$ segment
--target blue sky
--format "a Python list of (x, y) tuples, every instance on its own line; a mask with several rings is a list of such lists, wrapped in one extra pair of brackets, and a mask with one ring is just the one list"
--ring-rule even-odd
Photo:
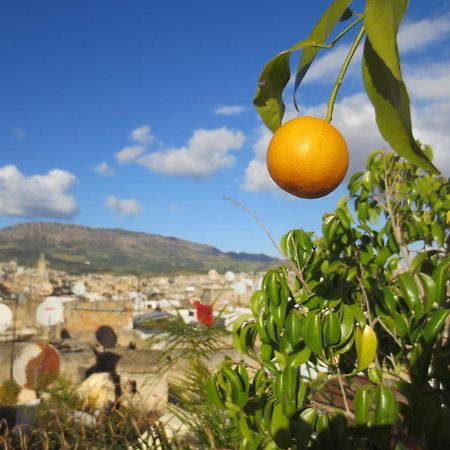
[[(286, 196), (273, 185), (265, 169), (264, 157), (270, 133), (264, 128), (251, 105), (258, 75), (268, 59), (306, 36), (328, 2), (271, 1), (265, 0), (193, 1), (110, 0), (94, 1), (4, 0), (1, 5), (0, 36), (0, 227), (31, 220), (51, 220), (97, 227), (120, 228), (174, 236), (217, 246), (222, 250), (276, 253), (260, 227), (243, 211), (221, 197), (229, 196), (252, 210), (277, 239), (292, 227), (319, 231), (322, 214), (333, 209), (338, 199), (345, 194), (345, 183), (332, 194), (320, 200), (301, 200)], [(411, 96), (416, 137), (434, 147), (437, 165), (447, 176), (450, 172), (450, 159), (445, 155), (450, 145), (450, 5), (447, 0), (412, 0), (399, 40), (405, 77)], [(368, 151), (385, 146), (375, 128), (372, 110), (361, 87), (358, 53), (339, 94), (333, 122), (347, 138), (351, 154), (350, 172), (362, 168)], [(300, 91), (301, 114), (321, 114), (349, 42), (325, 52), (314, 64)], [(288, 117), (293, 117), (292, 102), (288, 97)], [(354, 2), (356, 12), (361, 10), (361, 1)]]

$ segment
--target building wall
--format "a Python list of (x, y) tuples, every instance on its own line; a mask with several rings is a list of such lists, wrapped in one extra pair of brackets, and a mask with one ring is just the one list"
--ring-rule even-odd
[(112, 301), (90, 302), (78, 302), (64, 303), (64, 326), (69, 333), (90, 332), (94, 333), (100, 326), (105, 325), (109, 326), (116, 331), (126, 328), (131, 329), (133, 324), (133, 303), (129, 301)]

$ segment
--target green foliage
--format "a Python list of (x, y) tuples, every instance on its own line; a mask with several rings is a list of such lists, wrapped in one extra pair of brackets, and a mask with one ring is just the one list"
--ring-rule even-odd
[(1, 383), (0, 388), (0, 406), (10, 406), (16, 404), (21, 390), (21, 388), (14, 380), (10, 379)]
[[(381, 134), (395, 152), (422, 168), (438, 174), (438, 171), (414, 139), (412, 129), (409, 96), (401, 74), (401, 67), (397, 43), (398, 28), (406, 12), (408, 4), (408, 0), (366, 0), (364, 13), (355, 13), (349, 9), (352, 0), (333, 0), (318, 21), (307, 39), (301, 41), (273, 58), (265, 65), (259, 78), (254, 103), (257, 111), (268, 128), (274, 133), (281, 125), (285, 110), (283, 99), (283, 92), (290, 78), (289, 60), (293, 51), (302, 50), (296, 74), (294, 90), (294, 105), (298, 109), (295, 94), (317, 55), (323, 49), (330, 49), (353, 28), (359, 26), (359, 32), (354, 41), (337, 77), (328, 104), (326, 120), (331, 121), (333, 109), (338, 90), (343, 81), (348, 66), (364, 36), (365, 36), (362, 70), (364, 83), (367, 94), (375, 110), (377, 125)], [(328, 43), (327, 40), (338, 27), (338, 22), (356, 18)]]
[[(254, 360), (259, 368), (253, 372), (242, 362), (223, 361), (207, 383), (207, 393), (213, 404), (229, 413), (242, 435), (241, 449), (279, 448), (316, 449), (341, 448), (404, 448), (407, 442), (429, 449), (449, 448), (450, 444), (448, 420), (450, 416), (449, 327), (450, 303), (447, 293), (449, 277), (449, 230), (447, 217), (450, 206), (450, 182), (417, 168), (395, 154), (376, 151), (369, 156), (366, 171), (354, 174), (349, 183), (349, 196), (340, 200), (334, 212), (324, 216), (321, 237), (301, 230), (290, 231), (281, 239), (281, 249), (286, 258), (286, 264), (265, 274), (261, 289), (252, 296), (250, 303), (252, 313), (236, 321), (232, 338), (236, 348)], [(431, 150), (425, 146), (423, 150), (431, 157)]]
[(209, 326), (199, 323), (193, 324), (186, 323), (184, 319), (179, 314), (175, 316), (170, 316), (158, 321), (140, 322), (139, 328), (150, 328), (158, 331), (158, 333), (148, 339), (149, 346), (161, 344), (164, 344), (164, 350), (158, 362), (162, 371), (171, 366), (179, 360), (191, 360), (197, 358), (207, 359), (211, 355), (221, 349), (226, 347), (226, 337), (230, 334), (227, 330), (221, 327)]
[(236, 448), (240, 441), (241, 437), (238, 429), (230, 419), (228, 412), (208, 402), (206, 385), (210, 372), (206, 364), (201, 358), (196, 358), (188, 363), (183, 372), (183, 377), (171, 386), (171, 393), (175, 401), (168, 405), (169, 410), (175, 414), (182, 422), (188, 426), (194, 438), (192, 445), (196, 448)]
[(171, 402), (167, 404), (167, 408), (189, 429), (188, 437), (179, 439), (175, 437), (170, 443), (171, 447), (166, 448), (193, 448), (236, 448), (241, 438), (238, 428), (231, 419), (228, 411), (209, 403), (206, 394), (210, 381), (210, 372), (206, 363), (216, 352), (233, 349), (230, 344), (230, 332), (224, 328), (199, 324), (187, 324), (181, 316), (177, 315), (157, 322), (152, 322), (148, 324), (150, 328), (158, 329), (159, 334), (149, 340), (149, 345), (164, 343), (165, 347), (157, 363), (159, 372), (170, 370), (170, 374), (179, 373), (176, 381), (171, 383), (170, 392)]

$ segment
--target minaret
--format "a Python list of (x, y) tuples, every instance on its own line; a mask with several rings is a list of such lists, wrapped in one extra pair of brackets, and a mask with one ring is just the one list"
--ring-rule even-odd
[(37, 265), (37, 271), (39, 275), (46, 275), (47, 271), (47, 262), (44, 253), (41, 253), (38, 260)]

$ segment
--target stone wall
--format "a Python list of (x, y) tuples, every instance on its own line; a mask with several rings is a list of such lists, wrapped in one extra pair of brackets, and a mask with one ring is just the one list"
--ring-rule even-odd
[(94, 333), (100, 326), (107, 325), (117, 332), (122, 329), (132, 329), (133, 323), (133, 303), (129, 301), (114, 301), (82, 302), (78, 301), (64, 304), (64, 326), (70, 334), (76, 334), (82, 332), (89, 332)]

